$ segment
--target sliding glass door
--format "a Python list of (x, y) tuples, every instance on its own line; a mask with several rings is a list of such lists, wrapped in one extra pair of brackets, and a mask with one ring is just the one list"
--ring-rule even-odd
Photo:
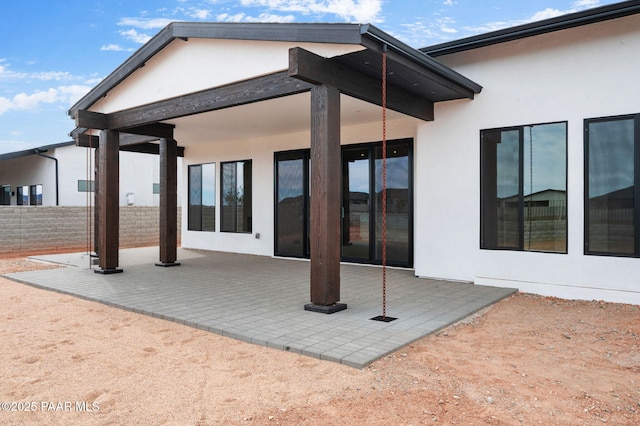
[[(381, 143), (342, 146), (342, 200), (341, 253), (344, 261), (381, 264), (383, 239), (382, 224), (383, 219), (382, 208), (382, 150)], [(275, 194), (276, 198), (275, 215), (275, 254), (283, 256), (309, 257), (309, 150), (275, 153)], [(387, 265), (413, 267), (412, 170), (412, 140), (389, 141), (387, 149), (387, 188), (386, 231)]]

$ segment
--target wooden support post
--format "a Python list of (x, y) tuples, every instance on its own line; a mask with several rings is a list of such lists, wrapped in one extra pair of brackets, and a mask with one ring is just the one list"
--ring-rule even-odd
[(160, 260), (155, 266), (176, 266), (181, 264), (176, 262), (177, 254), (177, 144), (175, 140), (162, 138), (160, 142), (159, 152), (160, 156), (160, 225), (159, 232)]
[(100, 183), (99, 176), (99, 162), (100, 160), (98, 147), (96, 147), (94, 157), (94, 169), (93, 173), (94, 179), (94, 219), (93, 217), (94, 225), (94, 251), (99, 257), (99, 249), (100, 233), (99, 218), (100, 206), (99, 187)]
[(119, 132), (111, 130), (101, 130), (99, 140), (99, 150), (98, 175), (99, 185), (98, 194), (99, 214), (98, 218), (99, 234), (99, 269), (93, 270), (97, 273), (110, 274), (123, 271), (118, 268), (119, 232)]
[(304, 306), (306, 310), (325, 313), (333, 313), (347, 308), (346, 304), (337, 303), (340, 299), (340, 178), (341, 174), (340, 143), (340, 94), (337, 89), (324, 85), (319, 85), (312, 88), (311, 93), (311, 209), (310, 255), (311, 259), (310, 284), (311, 303)]

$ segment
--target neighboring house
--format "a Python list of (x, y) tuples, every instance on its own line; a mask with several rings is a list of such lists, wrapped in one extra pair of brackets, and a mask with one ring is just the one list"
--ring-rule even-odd
[[(523, 291), (562, 297), (640, 303), (640, 86), (636, 83), (640, 65), (640, 1), (629, 1), (422, 49), (414, 49), (370, 25), (338, 24), (267, 24), (171, 23), (69, 110), (78, 127), (71, 133), (82, 146), (100, 145), (100, 180), (107, 186), (100, 199), (105, 208), (99, 224), (102, 230), (100, 267), (103, 273), (118, 272), (116, 206), (108, 201), (118, 194), (118, 176), (110, 172), (118, 163), (118, 149), (144, 144), (155, 145), (161, 156), (161, 222), (168, 224), (161, 240), (160, 264), (175, 265), (174, 197), (177, 189), (176, 150), (184, 147), (183, 205), (182, 247), (273, 256), (310, 257), (310, 310), (329, 312), (341, 310), (339, 262), (381, 263), (381, 217), (382, 63), (386, 60), (388, 229), (387, 238), (388, 264), (415, 269), (415, 275), (518, 288)], [(560, 208), (552, 214), (532, 214), (543, 200)], [(605, 203), (608, 193), (634, 202)], [(630, 205), (629, 215), (617, 215), (616, 208)]]
[[(0, 154), (0, 184), (1, 192), (0, 205), (87, 206), (87, 192), (94, 192), (93, 154), (88, 158), (86, 149), (75, 146), (75, 142), (69, 141), (11, 153)], [(123, 152), (120, 167), (119, 205), (159, 206), (159, 164), (157, 155)]]

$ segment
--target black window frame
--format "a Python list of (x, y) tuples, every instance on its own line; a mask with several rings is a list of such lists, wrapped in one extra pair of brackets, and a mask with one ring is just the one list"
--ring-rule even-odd
[[(479, 237), (480, 249), (547, 253), (552, 254), (568, 254), (568, 248), (569, 220), (568, 209), (568, 130), (569, 126), (566, 120), (555, 121), (484, 129), (480, 129), (480, 218)], [(565, 154), (564, 169), (565, 197), (565, 215), (566, 226), (564, 238), (565, 245), (563, 251), (525, 248), (525, 208), (526, 204), (524, 192), (524, 174), (525, 170), (524, 153), (525, 129), (554, 124), (564, 124), (564, 150)], [(518, 145), (518, 173), (519, 187), (517, 196), (518, 234), (518, 246), (501, 246), (497, 243), (492, 245), (485, 233), (487, 216), (486, 212), (488, 208), (485, 193), (488, 184), (496, 183), (488, 180), (486, 172), (488, 162), (484, 145), (485, 132), (508, 132), (517, 131), (519, 136)]]
[[(584, 255), (590, 255), (617, 257), (636, 258), (640, 258), (640, 113), (636, 113), (584, 119), (584, 126), (584, 202), (583, 206), (584, 210)], [(633, 188), (632, 192), (634, 198), (633, 207), (634, 249), (633, 253), (625, 253), (610, 251), (599, 251), (590, 249), (590, 223), (591, 225), (589, 194), (590, 190), (590, 159), (589, 146), (590, 138), (589, 125), (593, 123), (600, 123), (618, 121), (623, 121), (625, 120), (633, 120), (634, 124), (633, 147), (634, 151), (633, 158), (634, 167), (633, 174)]]
[(0, 205), (10, 205), (11, 203), (11, 186), (9, 185), (0, 185)]
[[(274, 255), (278, 256), (298, 258), (310, 258), (310, 252), (309, 236), (310, 204), (310, 149), (299, 149), (295, 150), (274, 152), (274, 242)], [(301, 160), (303, 164), (303, 172), (302, 176), (303, 184), (303, 216), (305, 219), (302, 226), (303, 239), (306, 239), (302, 246), (302, 253), (294, 253), (281, 249), (278, 243), (279, 230), (278, 219), (279, 215), (278, 194), (278, 178), (279, 162), (288, 160)]]
[[(216, 183), (216, 179), (217, 171), (215, 170), (216, 162), (210, 162), (208, 163), (193, 164), (188, 166), (187, 187), (187, 231), (210, 232), (215, 232), (216, 224), (215, 215), (216, 217), (216, 204), (213, 205), (213, 220), (211, 226), (207, 226), (205, 221), (204, 206), (202, 200), (204, 176), (203, 166), (208, 165), (213, 165), (214, 169), (212, 176), (214, 192), (217, 190)], [(195, 169), (200, 169), (199, 191), (200, 197), (197, 204), (192, 198), (192, 174)], [(217, 200), (215, 192), (213, 198), (214, 204)]]
[[(43, 205), (43, 195), (44, 197), (43, 189), (43, 185), (41, 184), (37, 184), (33, 185), (29, 185), (29, 205), (34, 206), (39, 206)], [(38, 187), (40, 190), (41, 194), (40, 198), (38, 198)]]
[[(236, 233), (243, 234), (252, 234), (252, 215), (253, 167), (251, 158), (243, 160), (220, 162), (220, 232)], [(242, 204), (243, 210), (241, 228), (237, 219), (237, 210), (238, 206), (237, 199), (237, 195), (230, 195), (236, 198), (236, 204), (233, 203), (235, 220), (230, 224), (225, 218), (225, 197), (229, 197), (225, 193), (225, 166), (234, 165), (234, 182), (237, 182), (237, 168), (240, 163), (244, 163), (245, 167), (243, 171), (243, 179)], [(247, 188), (247, 183), (250, 186)]]

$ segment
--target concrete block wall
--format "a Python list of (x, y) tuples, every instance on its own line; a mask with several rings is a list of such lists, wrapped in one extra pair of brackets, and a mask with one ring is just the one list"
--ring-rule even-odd
[[(87, 209), (83, 207), (14, 206), (0, 206), (0, 256), (7, 257), (45, 253), (85, 251), (88, 245), (87, 234)], [(152, 246), (158, 245), (159, 225), (159, 206), (127, 206), (120, 208), (120, 248)], [(91, 224), (89, 231), (92, 238), (90, 247), (93, 247), (93, 211), (90, 211)], [(181, 209), (178, 208), (178, 245), (180, 242)]]

